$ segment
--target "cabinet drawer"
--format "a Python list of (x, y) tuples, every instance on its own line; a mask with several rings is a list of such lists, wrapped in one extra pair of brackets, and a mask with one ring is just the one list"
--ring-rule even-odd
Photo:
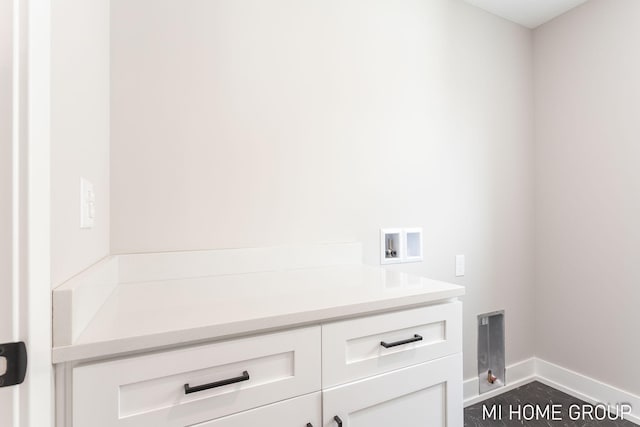
[(320, 390), (320, 327), (306, 328), (135, 357), (79, 366), (73, 369), (73, 427), (154, 426), (186, 426)]
[(240, 427), (257, 426), (292, 427), (304, 427), (310, 424), (314, 427), (321, 427), (321, 392), (315, 393), (273, 404), (220, 418), (192, 426), (190, 427)]
[(462, 313), (460, 301), (443, 304), (423, 307), (333, 323), (322, 326), (322, 342), (323, 386), (328, 387), (354, 380), (431, 360), (462, 351)]
[(337, 423), (333, 422), (335, 416), (339, 417), (345, 427), (386, 427), (391, 426), (414, 427), (463, 427), (462, 358), (461, 352), (443, 358), (339, 386), (323, 391), (323, 411), (324, 427), (336, 427)]

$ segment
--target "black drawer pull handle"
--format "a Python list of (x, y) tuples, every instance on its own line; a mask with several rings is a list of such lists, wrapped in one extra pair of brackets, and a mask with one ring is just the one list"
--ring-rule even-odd
[(387, 343), (383, 341), (379, 342), (381, 343), (379, 344), (385, 348), (389, 348), (397, 346), (411, 343), (423, 340), (423, 337), (417, 334), (415, 334), (413, 338), (403, 340), (390, 343)]
[(343, 424), (341, 419), (338, 415), (334, 416), (334, 421), (337, 423), (338, 427), (342, 427)]
[(314, 426), (310, 423), (307, 423), (306, 427), (312, 427)]
[(244, 371), (242, 375), (237, 377), (232, 378), (218, 381), (198, 386), (190, 387), (188, 383), (184, 385), (185, 394), (189, 394), (192, 393), (206, 390), (223, 386), (240, 382), (249, 380), (250, 378), (248, 371)]

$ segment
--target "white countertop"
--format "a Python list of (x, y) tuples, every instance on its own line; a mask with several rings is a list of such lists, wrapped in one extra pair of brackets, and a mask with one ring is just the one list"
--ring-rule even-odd
[(461, 286), (364, 265), (339, 266), (227, 275), (118, 284), (72, 345), (53, 347), (53, 363), (83, 360), (183, 344), (228, 338), (279, 329), (299, 326), (430, 303), (463, 295), (465, 289)]

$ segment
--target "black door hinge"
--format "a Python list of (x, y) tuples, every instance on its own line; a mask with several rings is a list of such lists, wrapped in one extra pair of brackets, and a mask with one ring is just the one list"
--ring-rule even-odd
[(15, 343), (10, 343), (0, 344), (0, 358), (4, 358), (6, 362), (6, 371), (0, 377), (0, 387), (6, 387), (21, 384), (25, 378), (27, 367), (27, 352), (25, 342), (17, 342)]

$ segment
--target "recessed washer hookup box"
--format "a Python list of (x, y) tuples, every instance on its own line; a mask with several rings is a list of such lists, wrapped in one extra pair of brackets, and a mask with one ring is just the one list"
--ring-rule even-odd
[(505, 321), (504, 310), (482, 314), (478, 316), (478, 363), (479, 393), (482, 394), (503, 386), (506, 384), (505, 357)]

